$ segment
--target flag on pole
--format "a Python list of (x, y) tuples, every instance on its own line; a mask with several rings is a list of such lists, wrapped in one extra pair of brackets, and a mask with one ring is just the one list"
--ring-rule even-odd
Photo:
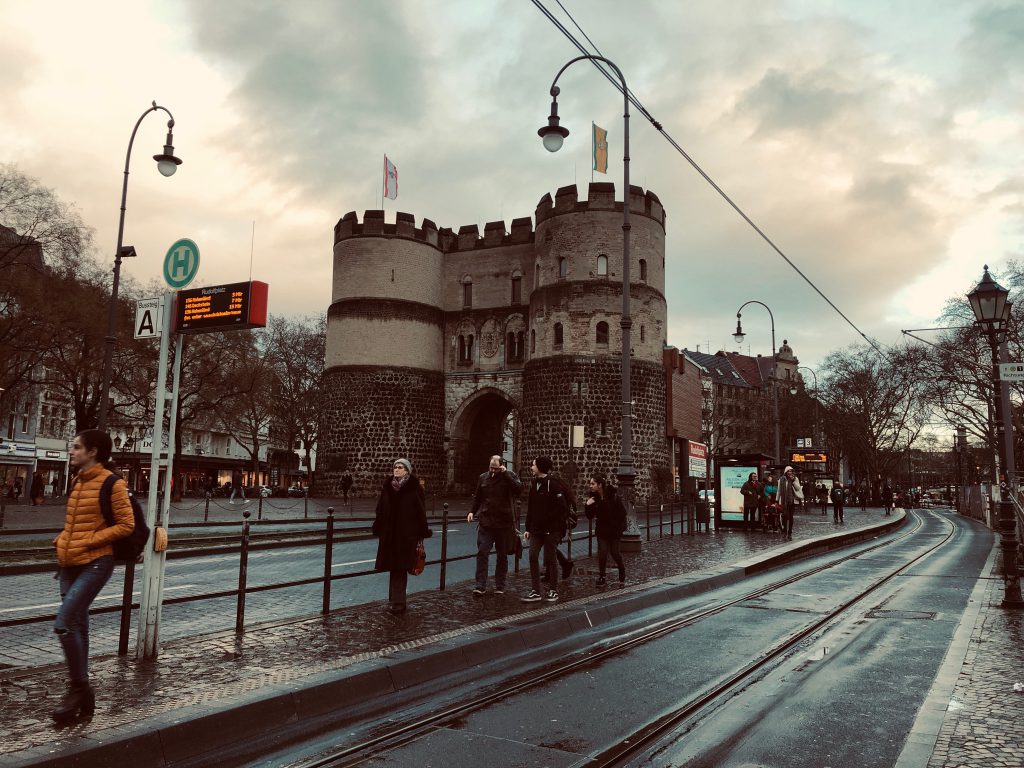
[(593, 151), (593, 170), (603, 173), (607, 173), (608, 157), (607, 130), (599, 127), (592, 123)]
[(383, 197), (393, 200), (397, 198), (398, 192), (398, 175), (396, 166), (384, 155)]

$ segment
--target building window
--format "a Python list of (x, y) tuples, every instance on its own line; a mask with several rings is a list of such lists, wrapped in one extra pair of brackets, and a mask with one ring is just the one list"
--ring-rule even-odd
[(459, 363), (464, 364), (471, 363), (473, 359), (473, 352), (474, 336), (471, 334), (467, 335), (460, 335), (458, 343), (458, 357)]
[(608, 345), (609, 341), (609, 328), (607, 322), (601, 321), (596, 325), (596, 343), (599, 345)]
[(522, 279), (521, 275), (516, 274), (512, 276), (511, 283), (511, 302), (514, 306), (522, 303)]
[(641, 325), (640, 330), (640, 341), (643, 342), (645, 341), (645, 326)]
[(535, 264), (535, 275), (534, 290), (540, 286), (541, 270), (539, 262), (538, 264)]
[(640, 276), (640, 280), (646, 282), (647, 280), (647, 263), (645, 259), (639, 259)]
[(597, 257), (597, 269), (596, 274), (599, 276), (608, 276), (608, 256), (602, 254)]
[(7, 439), (14, 440), (16, 435), (16, 416), (12, 412), (9, 416), (7, 435)]
[(563, 344), (563, 325), (560, 323), (554, 323), (554, 346), (559, 349)]
[(561, 256), (558, 261), (558, 277), (563, 279), (567, 277), (567, 271), (568, 267), (567, 258)]
[(530, 349), (531, 354), (534, 354), (536, 351), (536, 332), (532, 329), (530, 333), (531, 342)]
[(462, 302), (463, 308), (468, 308), (472, 307), (472, 282), (471, 278), (467, 277), (463, 279), (462, 290)]
[(516, 333), (508, 332), (506, 342), (506, 362), (510, 363), (515, 362), (521, 362), (523, 358), (523, 332)]

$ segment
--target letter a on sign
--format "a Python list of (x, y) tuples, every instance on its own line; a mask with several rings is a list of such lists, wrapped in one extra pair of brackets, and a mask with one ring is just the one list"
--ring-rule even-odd
[(137, 304), (134, 332), (135, 339), (146, 338), (155, 338), (161, 336), (161, 300), (158, 298), (138, 299)]

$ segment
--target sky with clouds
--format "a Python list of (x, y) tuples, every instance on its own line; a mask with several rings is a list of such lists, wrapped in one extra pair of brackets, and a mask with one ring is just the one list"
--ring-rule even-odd
[[(114, 252), (125, 150), (134, 123), (154, 99), (175, 114), (175, 148), (184, 163), (171, 179), (160, 177), (149, 157), (161, 151), (166, 130), (163, 112), (144, 118), (132, 154), (125, 237), (141, 256), (124, 264), (124, 273), (142, 284), (158, 280), (165, 251), (180, 236), (195, 239), (203, 255), (197, 286), (255, 279), (270, 282), (271, 313), (289, 315), (325, 311), (330, 301), (333, 225), (347, 212), (381, 208), (382, 157), (386, 152), (400, 170), (400, 196), (384, 205), (388, 222), (401, 210), (451, 228), (531, 215), (542, 195), (576, 182), (584, 195), (591, 176), (590, 121), (609, 130), (609, 173), (595, 179), (614, 182), (621, 196), (622, 98), (609, 83), (586, 63), (575, 64), (560, 78), (560, 115), (571, 136), (557, 155), (544, 150), (535, 130), (547, 121), (550, 81), (577, 50), (529, 0), (294, 0), (96, 0), (92, 2), (0, 0), (5, 42), (0, 51), (0, 162), (11, 162), (77, 206), (105, 259)], [(884, 343), (900, 342), (900, 329), (932, 326), (946, 299), (971, 288), (988, 262), (997, 274), (1007, 260), (1024, 256), (1024, 4), (1016, 0), (794, 0), (619, 2), (608, 0), (561, 0), (600, 52), (617, 63), (636, 97), (675, 140), (860, 330)], [(738, 349), (731, 337), (738, 306), (754, 298), (773, 308), (778, 341), (786, 337), (803, 363), (815, 367), (829, 351), (858, 342), (860, 336), (789, 267), (635, 109), (631, 119), (631, 183), (656, 192), (667, 210), (668, 343), (680, 347)], [(745, 351), (770, 353), (769, 318), (754, 306), (744, 311)], [(582, 39), (556, 0), (543, 3)]]

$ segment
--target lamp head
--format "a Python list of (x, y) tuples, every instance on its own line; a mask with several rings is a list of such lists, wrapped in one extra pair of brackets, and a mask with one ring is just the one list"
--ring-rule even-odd
[(789, 390), (791, 395), (796, 395), (798, 392), (798, 388), (795, 384), (791, 385), (791, 386)]
[(560, 91), (557, 86), (553, 86), (551, 90), (552, 99), (551, 112), (548, 119), (548, 124), (537, 130), (538, 135), (541, 136), (544, 147), (550, 152), (556, 152), (561, 148), (565, 137), (569, 135), (568, 129), (560, 126), (559, 121), (557, 103), (557, 96)]
[(168, 123), (168, 131), (163, 153), (152, 156), (158, 165), (158, 169), (163, 176), (168, 177), (174, 175), (178, 165), (182, 164), (182, 160), (174, 155), (173, 138), (173, 129), (174, 121), (171, 119)]
[(987, 265), (985, 265), (983, 277), (974, 289), (967, 296), (977, 323), (992, 328), (1003, 319), (1006, 301), (1009, 291), (998, 284), (990, 276)]
[(737, 325), (736, 330), (733, 336), (737, 344), (742, 343), (745, 337), (745, 334), (742, 329), (741, 324), (740, 316), (737, 314)]

